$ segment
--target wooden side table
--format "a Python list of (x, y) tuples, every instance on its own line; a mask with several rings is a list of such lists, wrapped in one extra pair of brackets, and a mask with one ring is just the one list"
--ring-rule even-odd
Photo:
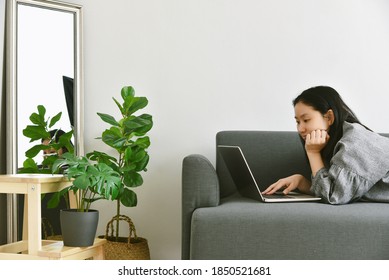
[(32, 174), (14, 174), (12, 175), (0, 175), (0, 193), (13, 194), (23, 194), (26, 196), (25, 215), (25, 224), (27, 228), (27, 235), (24, 229), (23, 240), (27, 236), (27, 240), (12, 243), (0, 246), (0, 259), (81, 259), (88, 258), (103, 259), (103, 245), (107, 241), (104, 239), (96, 239), (94, 246), (82, 248), (74, 247), (64, 247), (62, 241), (42, 241), (41, 236), (41, 194), (55, 192), (59, 191), (72, 184), (67, 178), (62, 175)]

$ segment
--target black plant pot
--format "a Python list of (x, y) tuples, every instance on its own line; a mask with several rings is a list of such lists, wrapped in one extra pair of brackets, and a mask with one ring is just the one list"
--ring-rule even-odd
[(60, 217), (61, 229), (63, 240), (65, 246), (76, 247), (85, 247), (93, 245), (96, 234), (99, 217), (99, 212), (96, 210), (90, 210), (87, 212), (79, 212), (75, 209), (65, 209), (60, 211)]

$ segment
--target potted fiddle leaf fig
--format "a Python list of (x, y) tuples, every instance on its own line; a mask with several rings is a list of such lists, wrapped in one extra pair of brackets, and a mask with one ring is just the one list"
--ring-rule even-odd
[(129, 207), (133, 207), (137, 205), (137, 196), (133, 189), (143, 184), (142, 172), (147, 171), (147, 166), (149, 162), (149, 155), (147, 150), (150, 145), (150, 140), (147, 134), (153, 126), (152, 116), (145, 113), (138, 115), (134, 114), (148, 105), (148, 99), (145, 97), (137, 97), (132, 86), (126, 86), (121, 89), (121, 102), (114, 98), (113, 99), (119, 110), (120, 116), (116, 118), (108, 114), (102, 113), (97, 113), (103, 122), (110, 124), (110, 127), (102, 132), (100, 139), (112, 149), (112, 154), (96, 151), (87, 154), (87, 157), (100, 163), (104, 163), (120, 174), (120, 179), (122, 183), (116, 198), (116, 214), (113, 218), (116, 222), (116, 234), (114, 241), (122, 241), (127, 239), (119, 237), (119, 222), (123, 216), (121, 213), (121, 206)]
[(121, 188), (121, 181), (120, 174), (104, 163), (92, 163), (84, 156), (76, 156), (71, 153), (65, 153), (61, 158), (56, 160), (53, 165), (53, 173), (59, 169), (63, 169), (65, 175), (72, 181), (72, 185), (56, 193), (50, 201), (51, 206), (55, 206), (59, 201), (60, 197), (72, 191), (76, 201), (76, 208), (72, 209), (62, 209), (60, 213), (60, 218), (62, 234), (65, 246), (72, 246), (83, 247), (92, 245), (96, 234), (99, 214), (98, 210), (91, 209), (91, 204), (100, 199), (116, 199)]

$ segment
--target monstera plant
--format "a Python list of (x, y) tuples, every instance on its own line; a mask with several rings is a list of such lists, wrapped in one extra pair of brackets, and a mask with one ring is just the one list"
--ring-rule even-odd
[(99, 211), (91, 208), (93, 202), (100, 199), (115, 199), (115, 195), (117, 194), (121, 184), (120, 175), (110, 167), (103, 163), (97, 163), (91, 162), (84, 156), (77, 156), (71, 153), (64, 153), (62, 157), (56, 160), (53, 165), (53, 171), (63, 168), (63, 172), (71, 181), (71, 186), (64, 189), (59, 192), (55, 193), (49, 203), (55, 206), (62, 196), (67, 196), (71, 191), (75, 194), (74, 199), (76, 203), (69, 209), (61, 209), (60, 214), (60, 221), (64, 246), (69, 246), (82, 247), (91, 246), (94, 242), (96, 232), (99, 218)]
[(143, 184), (142, 172), (147, 171), (147, 167), (149, 160), (149, 155), (147, 149), (150, 145), (150, 140), (147, 134), (153, 126), (152, 116), (148, 114), (135, 115), (136, 112), (144, 108), (148, 105), (148, 99), (145, 97), (136, 97), (133, 87), (126, 86), (121, 89), (121, 102), (114, 98), (113, 99), (119, 110), (120, 116), (116, 118), (108, 114), (102, 113), (97, 113), (104, 122), (111, 126), (101, 133), (103, 134), (99, 138), (112, 149), (113, 153), (109, 154), (102, 152), (94, 151), (85, 155), (90, 159), (107, 165), (120, 174), (122, 183), (118, 193), (114, 195), (116, 202), (116, 236), (118, 239), (119, 231), (119, 217), (121, 214), (121, 205), (128, 207), (133, 207), (137, 205), (137, 196), (133, 189)]
[(67, 152), (60, 158), (55, 161), (52, 168), (54, 174), (55, 173), (62, 168), (64, 171), (65, 176), (67, 176), (69, 180), (72, 180), (72, 185), (54, 194), (53, 198), (50, 202), (51, 207), (56, 207), (59, 202), (60, 197), (71, 191), (77, 194), (76, 199), (76, 208), (78, 212), (88, 212), (92, 203), (100, 199), (115, 199), (121, 186), (120, 174), (104, 163), (95, 163), (91, 162), (84, 156), (77, 156), (71, 153)]

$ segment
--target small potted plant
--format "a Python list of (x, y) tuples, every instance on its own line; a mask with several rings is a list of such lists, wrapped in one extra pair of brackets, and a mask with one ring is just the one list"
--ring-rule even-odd
[(104, 163), (92, 163), (84, 156), (76, 156), (71, 153), (66, 153), (60, 158), (55, 161), (52, 168), (54, 173), (61, 168), (64, 170), (64, 174), (72, 181), (72, 185), (55, 194), (49, 202), (50, 207), (56, 206), (59, 201), (60, 197), (70, 192), (74, 193), (76, 204), (76, 208), (66, 209), (62, 209), (60, 213), (60, 218), (63, 240), (65, 246), (82, 247), (89, 246), (93, 244), (96, 234), (99, 215), (99, 211), (91, 208), (91, 204), (95, 201), (101, 199), (116, 199), (119, 194), (122, 184), (120, 174)]

